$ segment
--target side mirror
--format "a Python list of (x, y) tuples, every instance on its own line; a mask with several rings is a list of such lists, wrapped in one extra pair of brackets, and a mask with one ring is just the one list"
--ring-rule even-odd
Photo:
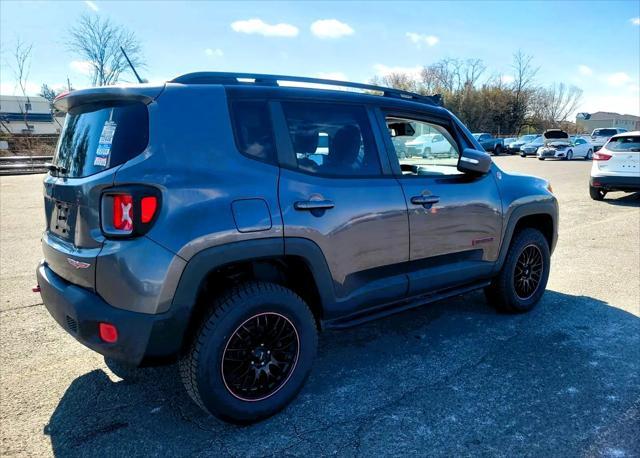
[(492, 161), (490, 155), (485, 152), (470, 148), (465, 148), (459, 158), (457, 168), (460, 172), (479, 175), (488, 173), (491, 167)]

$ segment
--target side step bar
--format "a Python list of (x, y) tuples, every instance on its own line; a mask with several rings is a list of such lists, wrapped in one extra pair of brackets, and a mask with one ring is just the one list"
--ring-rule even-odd
[(355, 326), (424, 305), (473, 291), (488, 286), (491, 282), (489, 280), (472, 283), (461, 287), (451, 288), (427, 294), (422, 295), (396, 302), (385, 304), (361, 311), (339, 318), (322, 322), (322, 329), (342, 329)]

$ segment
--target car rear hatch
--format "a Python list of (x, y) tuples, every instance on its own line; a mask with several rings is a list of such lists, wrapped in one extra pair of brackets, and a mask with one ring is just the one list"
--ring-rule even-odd
[(89, 289), (95, 289), (95, 260), (101, 250), (104, 240), (100, 225), (100, 201), (103, 190), (113, 185), (117, 167), (147, 149), (149, 133), (149, 118), (147, 105), (158, 95), (162, 88), (118, 88), (112, 87), (77, 91), (64, 96), (55, 101), (56, 108), (67, 113), (51, 168), (44, 181), (44, 204), (46, 220), (46, 229), (43, 235), (43, 248), (46, 264), (59, 276), (70, 282)]
[(612, 157), (605, 161), (599, 162), (600, 169), (604, 169), (608, 172), (623, 174), (627, 176), (637, 176), (640, 180), (640, 135), (619, 135), (610, 139), (603, 149), (599, 151)]

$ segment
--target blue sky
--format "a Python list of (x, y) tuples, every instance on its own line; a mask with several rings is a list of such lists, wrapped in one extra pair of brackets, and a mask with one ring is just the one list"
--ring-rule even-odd
[(30, 88), (36, 91), (44, 81), (52, 86), (61, 86), (68, 76), (76, 88), (90, 84), (82, 58), (69, 52), (65, 44), (65, 30), (83, 13), (100, 14), (136, 32), (143, 46), (147, 67), (140, 73), (152, 82), (163, 81), (179, 74), (198, 70), (241, 71), (330, 77), (365, 82), (375, 75), (398, 69), (416, 72), (420, 67), (444, 58), (481, 58), (488, 67), (486, 76), (498, 75), (509, 81), (513, 53), (520, 49), (534, 57), (535, 64), (540, 67), (536, 82), (545, 85), (557, 82), (573, 83), (585, 90), (579, 111), (607, 110), (640, 115), (639, 85), (640, 71), (640, 1), (536, 1), (355, 2), (199, 2), (105, 1), (96, 0), (60, 2), (0, 1), (0, 37), (2, 49), (1, 93), (13, 93), (15, 82), (10, 66), (12, 46), (18, 38), (33, 43)]

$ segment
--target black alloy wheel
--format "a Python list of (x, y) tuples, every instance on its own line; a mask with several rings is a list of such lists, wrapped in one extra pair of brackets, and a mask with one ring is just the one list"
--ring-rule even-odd
[(300, 347), (298, 332), (292, 322), (283, 315), (273, 312), (267, 312), (253, 316), (241, 324), (230, 337), (224, 350), (221, 367), (222, 377), (227, 390), (234, 396), (244, 401), (257, 401), (265, 399), (276, 393), (287, 381), (296, 366)]
[(533, 296), (539, 287), (543, 272), (543, 259), (542, 254), (538, 246), (532, 244), (525, 247), (518, 259), (515, 266), (514, 281), (514, 288), (517, 295), (520, 299), (525, 300)]

